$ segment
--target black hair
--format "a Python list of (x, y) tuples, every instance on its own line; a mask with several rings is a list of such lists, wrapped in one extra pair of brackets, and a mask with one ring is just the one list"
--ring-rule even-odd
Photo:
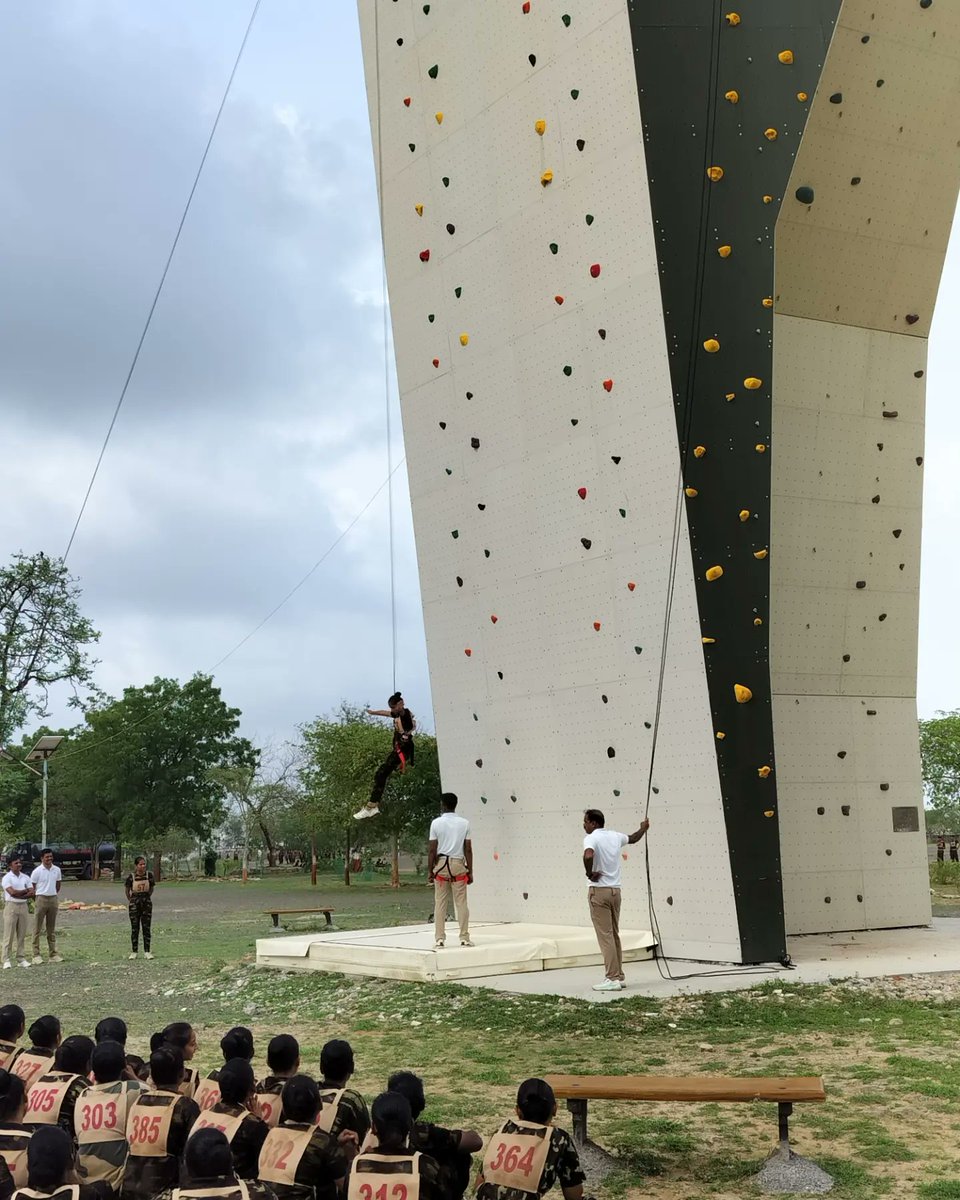
[(519, 1087), (517, 1097), (517, 1107), (524, 1118), (537, 1124), (548, 1124), (553, 1117), (556, 1105), (555, 1095), (552, 1088), (545, 1080), (536, 1077), (525, 1080)]
[(13, 1004), (8, 1004), (0, 1007), (0, 1038), (17, 1040), (22, 1034), (25, 1026), (25, 1013), (19, 1005)]
[(444, 811), (455, 811), (458, 803), (458, 798), (456, 794), (448, 792), (441, 795), (441, 805)]
[(13, 1073), (0, 1068), (0, 1120), (11, 1120), (17, 1115), (24, 1099), (25, 1089), (22, 1079)]
[(396, 1092), (404, 1096), (409, 1103), (414, 1121), (418, 1118), (425, 1108), (425, 1099), (423, 1083), (422, 1079), (411, 1071), (399, 1071), (391, 1075), (388, 1081), (387, 1088), (389, 1092)]
[(147, 861), (145, 856), (141, 854), (134, 857), (134, 868), (138, 863), (143, 862), (145, 866)]
[(13, 864), (18, 862), (22, 863), (23, 859), (21, 854), (14, 854), (9, 857), (8, 862), (8, 866), (12, 867)]
[(51, 1192), (65, 1182), (65, 1177), (74, 1162), (74, 1148), (71, 1138), (58, 1126), (41, 1126), (36, 1128), (30, 1139), (27, 1150), (28, 1186), (34, 1189)]
[(403, 701), (402, 694), (398, 691), (391, 695), (388, 700), (388, 706), (392, 707)]
[(150, 1075), (157, 1087), (177, 1088), (183, 1079), (184, 1067), (183, 1055), (179, 1048), (170, 1044), (164, 1044), (152, 1050), (149, 1061)]
[(398, 1149), (405, 1146), (413, 1126), (413, 1117), (410, 1104), (406, 1097), (398, 1091), (388, 1091), (381, 1094), (375, 1099), (371, 1108), (371, 1119), (381, 1150)]
[(122, 1046), (126, 1045), (127, 1035), (127, 1026), (124, 1020), (118, 1017), (107, 1017), (99, 1021), (95, 1029), (95, 1040), (98, 1044), (105, 1041), (117, 1042)]
[(63, 1040), (56, 1053), (54, 1063), (54, 1069), (79, 1075), (87, 1075), (90, 1070), (91, 1058), (95, 1045), (94, 1040), (85, 1035), (73, 1035)]
[(140, 1078), (146, 1078), (149, 1073), (149, 1068), (141, 1056), (134, 1054), (126, 1054), (125, 1059), (126, 1065)]
[(284, 1086), (281, 1092), (283, 1116), (288, 1120), (296, 1122), (313, 1122), (320, 1110), (321, 1102), (318, 1084), (307, 1075), (294, 1075)]
[(54, 853), (50, 847), (46, 847), (41, 850), (40, 855), (41, 860), (45, 855)]
[(45, 1015), (34, 1021), (28, 1031), (28, 1036), (33, 1046), (54, 1051), (56, 1050), (61, 1034), (61, 1025), (59, 1019), (52, 1015)]
[(347, 1041), (340, 1039), (334, 1039), (326, 1043), (321, 1050), (320, 1061), (320, 1069), (324, 1078), (333, 1081), (345, 1080), (354, 1072), (355, 1066), (353, 1050)]
[(590, 821), (595, 825), (601, 828), (605, 826), (605, 818), (603, 812), (597, 809), (588, 809), (584, 811), (584, 817)]
[(230, 1060), (220, 1069), (217, 1081), (219, 1085), (222, 1101), (234, 1104), (244, 1104), (255, 1089), (256, 1082), (253, 1070), (248, 1059), (238, 1057)]
[(218, 1129), (207, 1127), (199, 1129), (188, 1138), (184, 1154), (185, 1171), (191, 1180), (206, 1179), (232, 1175), (234, 1169), (231, 1148), (224, 1133)]
[(96, 1083), (109, 1083), (119, 1081), (124, 1074), (127, 1061), (123, 1046), (118, 1042), (110, 1040), (103, 1040), (94, 1047), (91, 1058), (91, 1067)]
[(300, 1056), (300, 1047), (296, 1038), (288, 1034), (276, 1035), (269, 1043), (267, 1050), (267, 1064), (271, 1071), (276, 1072), (290, 1071), (296, 1066)]
[(254, 1058), (254, 1044), (252, 1032), (247, 1028), (238, 1026), (229, 1030), (220, 1041), (220, 1045), (225, 1062), (239, 1058), (250, 1060)]
[(162, 1031), (151, 1036), (150, 1047), (152, 1051), (165, 1044), (175, 1047), (183, 1053), (193, 1034), (193, 1028), (190, 1023), (181, 1021), (168, 1024)]

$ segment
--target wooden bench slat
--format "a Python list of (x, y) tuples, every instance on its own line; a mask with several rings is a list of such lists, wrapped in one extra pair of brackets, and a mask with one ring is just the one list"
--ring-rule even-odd
[(824, 1102), (826, 1098), (822, 1077), (728, 1077), (714, 1076), (692, 1077), (546, 1075), (545, 1079), (560, 1099), (593, 1099), (710, 1102)]
[(324, 907), (324, 908), (286, 909), (280, 909), (262, 910), (265, 915), (288, 915), (310, 913), (332, 913), (337, 909)]

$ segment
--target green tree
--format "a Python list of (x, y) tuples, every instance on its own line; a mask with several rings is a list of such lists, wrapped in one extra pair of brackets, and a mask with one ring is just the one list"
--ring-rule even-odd
[(404, 840), (413, 837), (419, 827), (421, 840), (426, 840), (428, 822), (439, 810), (440, 782), (435, 738), (424, 734), (417, 735), (415, 766), (393, 776), (385, 793), (382, 814), (358, 827), (352, 814), (368, 799), (373, 776), (390, 749), (390, 730), (368, 716), (365, 710), (343, 702), (337, 714), (319, 718), (301, 728), (303, 759), (300, 775), (304, 788), (303, 810), (306, 823), (312, 834), (339, 835), (346, 852), (344, 883), (350, 883), (350, 848), (362, 838), (389, 841), (393, 860), (392, 883), (399, 887), (399, 852)]
[(930, 831), (960, 831), (960, 710), (951, 712), (939, 712), (932, 718), (920, 721), (920, 744), (924, 789), (928, 806), (927, 826)]
[(229, 806), (238, 819), (240, 836), (247, 847), (258, 837), (266, 851), (269, 867), (276, 866), (277, 829), (287, 815), (295, 809), (300, 798), (299, 773), (299, 746), (287, 743), (280, 747), (269, 745), (262, 750), (254, 750), (254, 762), (219, 769), (218, 777), (224, 786)]
[(56, 784), (70, 810), (69, 822), (79, 831), (115, 841), (120, 855), (122, 843), (134, 840), (158, 846), (171, 830), (181, 831), (206, 839), (224, 817), (227, 791), (222, 778), (223, 768), (252, 768), (255, 764), (256, 754), (248, 740), (236, 735), (241, 711), (226, 706), (210, 677), (198, 674), (186, 683), (158, 678), (146, 687), (125, 689), (123, 697), (87, 714), (86, 726), (66, 753), (58, 755)]
[(10, 565), (0, 569), (0, 745), (27, 721), (31, 714), (45, 717), (49, 687), (65, 681), (75, 690), (70, 703), (79, 708), (82, 704), (79, 689), (91, 689), (94, 664), (86, 648), (98, 640), (100, 635), (79, 609), (80, 590), (61, 559), (52, 559), (41, 553), (30, 556), (15, 554)]

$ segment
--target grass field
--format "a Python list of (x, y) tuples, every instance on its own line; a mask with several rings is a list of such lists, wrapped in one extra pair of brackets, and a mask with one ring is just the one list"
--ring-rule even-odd
[[(2, 999), (19, 1001), (31, 1017), (52, 1011), (61, 1016), (66, 1032), (90, 1032), (100, 1015), (124, 1015), (131, 1027), (131, 1049), (143, 1051), (151, 1032), (173, 1019), (189, 1019), (198, 1027), (201, 1065), (218, 1063), (220, 1033), (234, 1023), (248, 1024), (257, 1036), (259, 1068), (268, 1037), (289, 1030), (302, 1041), (304, 1069), (315, 1071), (320, 1047), (331, 1036), (352, 1041), (358, 1062), (357, 1086), (372, 1099), (391, 1070), (407, 1066), (425, 1077), (431, 1118), (487, 1133), (511, 1107), (516, 1083), (526, 1075), (554, 1072), (824, 1074), (828, 1104), (798, 1108), (792, 1121), (795, 1149), (820, 1161), (838, 1179), (837, 1196), (867, 1200), (880, 1196), (960, 1200), (960, 1053), (958, 1023), (959, 978), (942, 976), (920, 1000), (833, 985), (790, 988), (781, 981), (744, 992), (662, 1001), (634, 996), (604, 1006), (548, 997), (521, 997), (448, 985), (406, 984), (338, 976), (277, 974), (251, 968), (255, 940), (270, 929), (264, 908), (332, 905), (343, 929), (426, 921), (432, 897), (421, 881), (393, 891), (380, 879), (347, 887), (323, 875), (316, 890), (300, 875), (266, 881), (165, 884), (157, 892), (154, 917), (155, 961), (130, 963), (126, 912), (60, 913), (62, 964), (3, 973)], [(773, 1106), (591, 1105), (591, 1135), (620, 1158), (619, 1169), (591, 1191), (600, 1197), (656, 1196), (671, 1200), (754, 1196), (749, 1177), (774, 1144), (776, 1128)], [(64, 899), (123, 900), (118, 885), (67, 884)]]

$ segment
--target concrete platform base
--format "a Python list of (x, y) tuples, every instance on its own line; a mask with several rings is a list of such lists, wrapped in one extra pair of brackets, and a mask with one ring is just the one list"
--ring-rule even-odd
[[(336, 972), (415, 981), (454, 981), (512, 974), (592, 967), (591, 976), (595, 982), (602, 962), (593, 928), (515, 923), (487, 923), (471, 927), (472, 947), (460, 947), (455, 926), (449, 928), (446, 948), (434, 949), (433, 927), (421, 925), (258, 939), (256, 965), (291, 970)], [(649, 931), (620, 931), (625, 961), (633, 963), (651, 958), (654, 939)]]

